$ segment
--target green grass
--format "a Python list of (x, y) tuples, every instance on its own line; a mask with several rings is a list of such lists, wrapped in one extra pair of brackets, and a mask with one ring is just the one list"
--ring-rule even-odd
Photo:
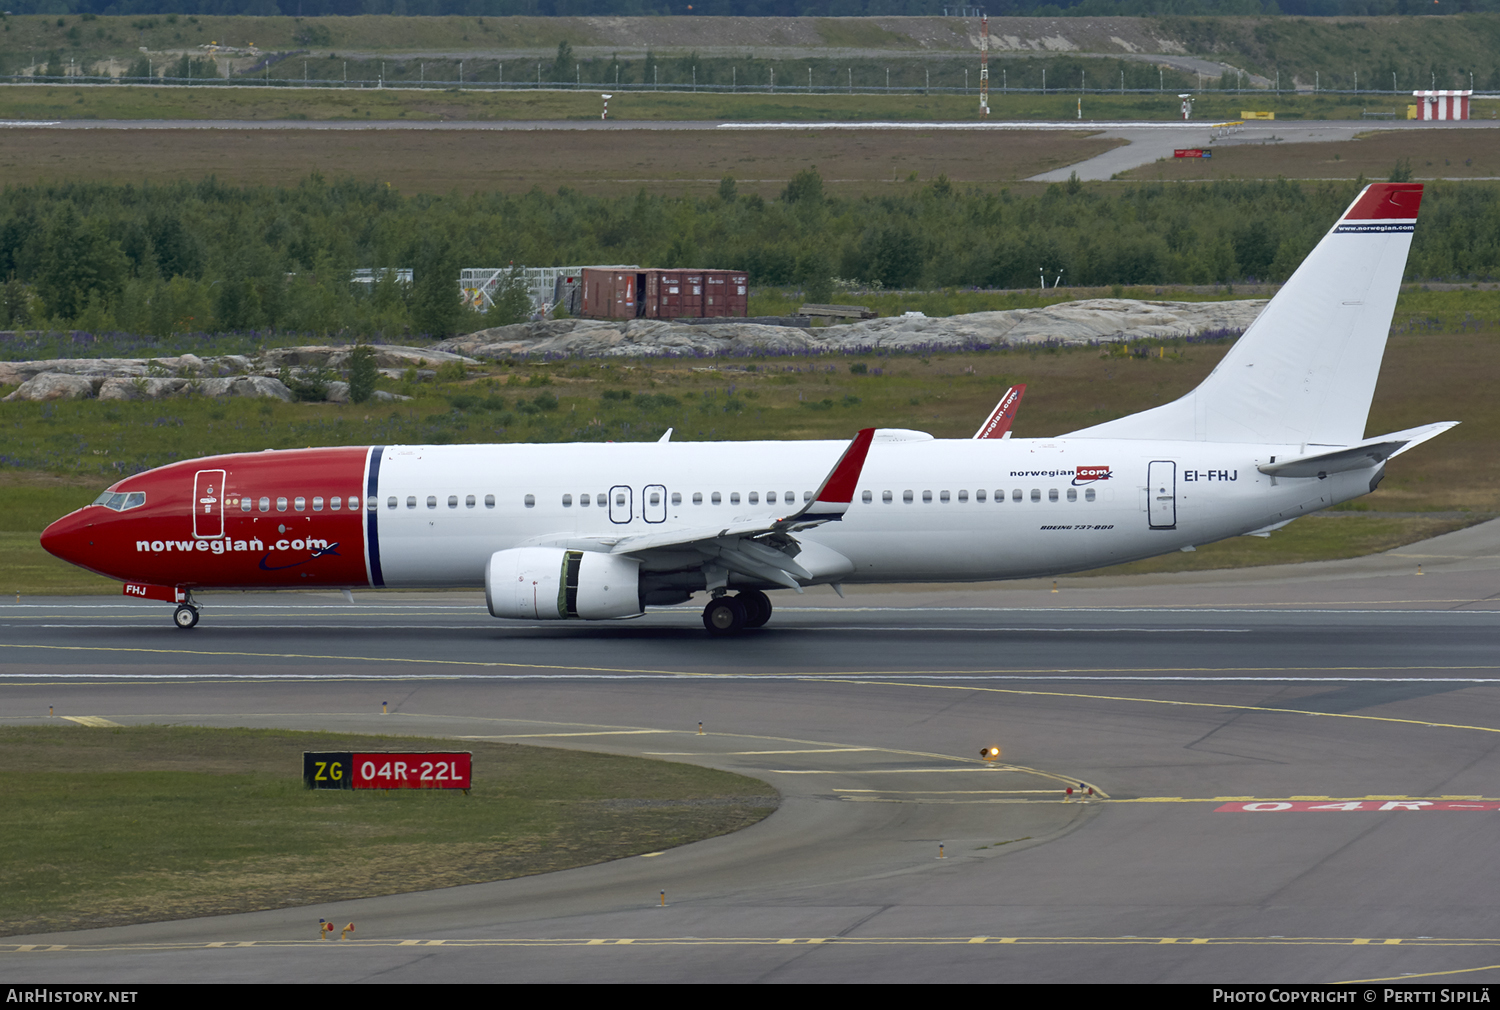
[(1316, 514), (1301, 518), (1267, 538), (1238, 537), (1199, 547), (1193, 552), (1179, 552), (1135, 562), (1078, 573), (1085, 576), (1135, 575), (1156, 573), (1191, 572), (1344, 559), (1380, 553), (1495, 518), (1493, 513), (1474, 513), (1460, 517), (1366, 516), (1342, 512), (1330, 515)]
[[(775, 806), (775, 790), (756, 779), (694, 766), (618, 756), (491, 743), (413, 738), (152, 726), (108, 729), (65, 726), (0, 727), (0, 931), (7, 935), (171, 919), (309, 904), (516, 877), (638, 855), (737, 830), (764, 818)], [(475, 786), (470, 796), (456, 791), (307, 791), (301, 779), (303, 750), (472, 750)], [(309, 912), (308, 939), (312, 939), (317, 911)]]

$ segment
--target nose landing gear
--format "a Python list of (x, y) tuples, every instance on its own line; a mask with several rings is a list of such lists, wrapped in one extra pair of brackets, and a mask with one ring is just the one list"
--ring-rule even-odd
[(174, 623), (179, 629), (188, 630), (196, 626), (199, 620), (199, 611), (192, 605), (185, 603), (178, 606), (173, 616)]
[(734, 596), (725, 595), (714, 598), (706, 606), (703, 613), (704, 627), (715, 637), (734, 635), (744, 630), (764, 626), (771, 617), (772, 605), (766, 594), (757, 590), (743, 590)]

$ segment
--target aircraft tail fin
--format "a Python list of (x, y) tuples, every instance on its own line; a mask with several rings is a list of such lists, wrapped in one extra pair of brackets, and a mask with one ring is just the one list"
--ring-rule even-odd
[(1421, 184), (1376, 183), (1363, 190), (1209, 376), (1187, 396), (1163, 406), (1070, 433), (1070, 437), (1125, 438), (1350, 446), (1362, 440), (1422, 196)]
[(1018, 384), (1008, 388), (990, 415), (975, 433), (972, 439), (1007, 438), (1018, 409), (1019, 403), (1026, 390), (1026, 384)]

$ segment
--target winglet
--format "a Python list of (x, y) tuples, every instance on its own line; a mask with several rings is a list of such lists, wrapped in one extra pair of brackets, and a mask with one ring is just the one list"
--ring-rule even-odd
[(1000, 439), (1006, 437), (1017, 414), (1019, 403), (1026, 389), (1026, 384), (1018, 384), (1009, 388), (997, 404), (993, 412), (974, 434), (973, 439)]
[(875, 433), (874, 427), (860, 430), (810, 501), (803, 508), (779, 521), (777, 525), (839, 520), (851, 504), (866, 457)]

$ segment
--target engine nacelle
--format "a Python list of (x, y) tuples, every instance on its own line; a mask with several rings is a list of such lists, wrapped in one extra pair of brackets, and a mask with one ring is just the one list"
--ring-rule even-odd
[(533, 620), (569, 619), (600, 620), (639, 616), (643, 611), (640, 595), (639, 561), (624, 556), (548, 547), (506, 549), (493, 554), (486, 565), (485, 587), (488, 609), (494, 617)]

